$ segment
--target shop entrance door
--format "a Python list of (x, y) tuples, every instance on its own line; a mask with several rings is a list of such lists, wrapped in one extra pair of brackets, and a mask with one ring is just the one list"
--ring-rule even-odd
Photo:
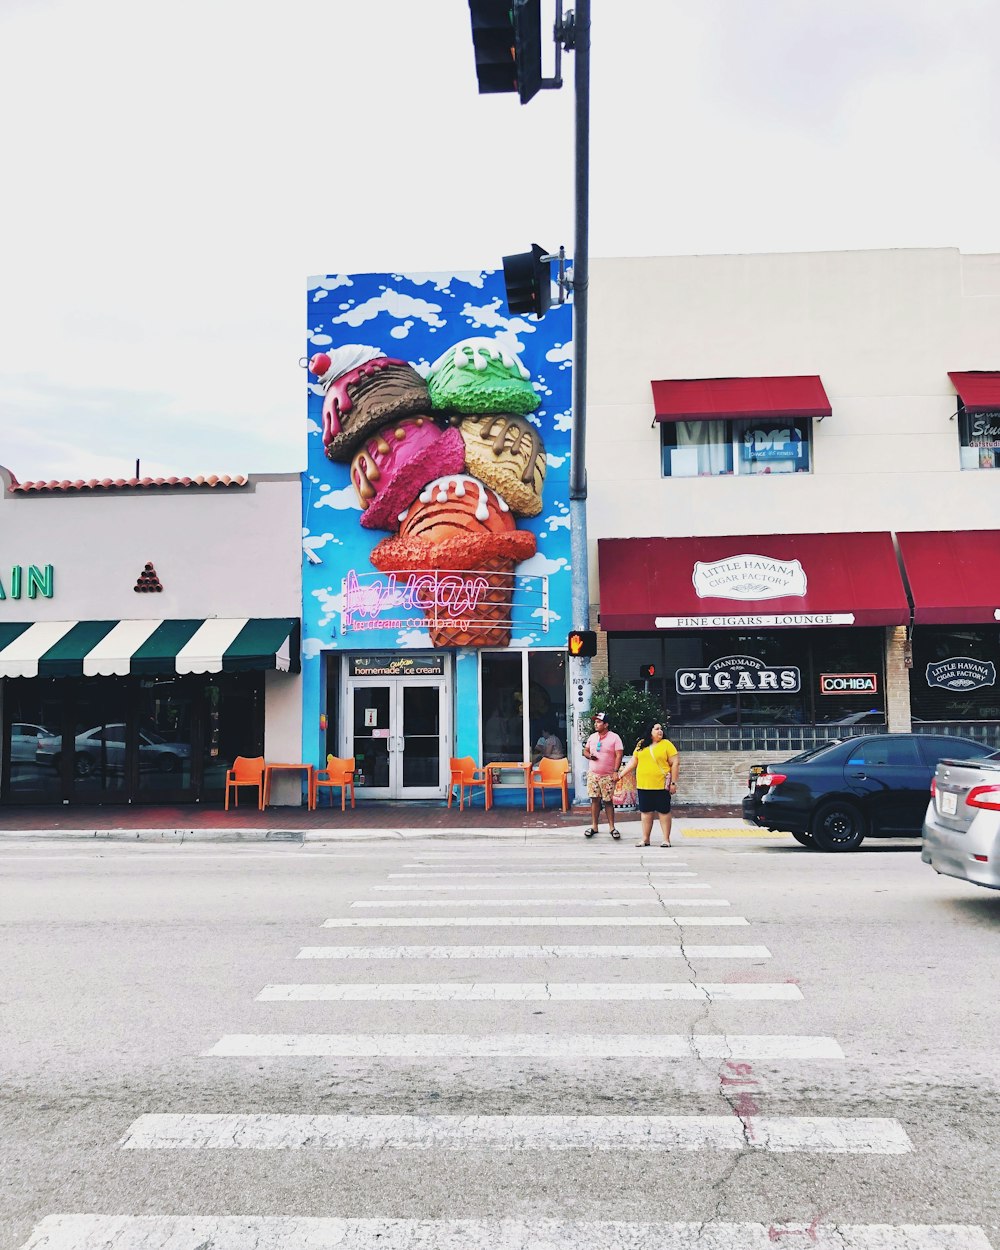
[(450, 737), (447, 726), (446, 683), (441, 677), (372, 679), (356, 678), (348, 679), (345, 755), (356, 758), (355, 788), (362, 797), (394, 799), (445, 798)]

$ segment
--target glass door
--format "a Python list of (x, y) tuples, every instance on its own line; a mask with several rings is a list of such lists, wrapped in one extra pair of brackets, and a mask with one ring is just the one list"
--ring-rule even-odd
[(128, 747), (129, 741), (128, 691), (125, 681), (120, 679), (86, 679), (74, 683), (72, 735), (61, 737), (55, 763), (65, 784), (69, 783), (71, 802), (127, 802), (131, 795), (131, 779)]
[(192, 741), (200, 719), (198, 715), (200, 692), (191, 681), (174, 677), (141, 679), (138, 688), (137, 748), (138, 754), (138, 801), (189, 801), (196, 797), (193, 764), (197, 757)]
[(441, 731), (445, 721), (445, 683), (438, 679), (392, 679), (382, 681), (360, 679), (348, 681), (347, 753), (356, 760), (355, 788), (363, 797), (391, 799), (444, 798), (446, 791), (443, 770), (448, 736)]

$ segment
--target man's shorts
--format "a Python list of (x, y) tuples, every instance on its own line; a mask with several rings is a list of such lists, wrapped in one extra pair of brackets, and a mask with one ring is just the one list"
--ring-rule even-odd
[(609, 803), (613, 802), (616, 780), (613, 774), (597, 774), (588, 770), (587, 777), (587, 789), (588, 797), (592, 799), (596, 798)]

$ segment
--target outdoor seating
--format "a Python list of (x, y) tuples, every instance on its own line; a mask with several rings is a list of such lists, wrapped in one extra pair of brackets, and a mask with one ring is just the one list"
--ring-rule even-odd
[(568, 780), (570, 766), (568, 759), (553, 759), (542, 757), (531, 773), (530, 781), (532, 793), (536, 790), (541, 790), (542, 808), (545, 809), (545, 788), (555, 788), (561, 790), (562, 800), (562, 812), (569, 811)]
[(460, 811), (464, 810), (465, 790), (469, 791), (470, 806), (475, 787), (484, 790), (484, 804), (488, 808), (489, 802), (490, 777), (488, 771), (480, 769), (472, 757), (450, 757), (450, 779), (447, 806), (451, 808), (455, 786), (458, 786)]
[(254, 787), (258, 791), (258, 810), (264, 810), (264, 777), (265, 761), (263, 757), (236, 757), (233, 762), (233, 766), (226, 774), (224, 805), (224, 810), (229, 810), (230, 791), (234, 797), (234, 807), (238, 807), (238, 796), (240, 788)]
[(316, 772), (313, 782), (313, 805), (317, 807), (320, 789), (327, 789), (331, 795), (330, 803), (333, 804), (333, 790), (340, 788), (342, 812), (346, 810), (346, 798), (349, 790), (351, 807), (355, 808), (354, 776), (356, 764), (354, 757), (336, 757), (331, 754), (327, 756), (327, 767)]

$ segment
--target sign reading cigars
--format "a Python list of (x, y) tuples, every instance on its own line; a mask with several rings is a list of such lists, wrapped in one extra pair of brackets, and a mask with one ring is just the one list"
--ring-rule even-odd
[(800, 670), (793, 666), (769, 667), (754, 656), (730, 656), (717, 659), (705, 668), (677, 668), (675, 675), (675, 687), (678, 694), (795, 693), (801, 689)]

